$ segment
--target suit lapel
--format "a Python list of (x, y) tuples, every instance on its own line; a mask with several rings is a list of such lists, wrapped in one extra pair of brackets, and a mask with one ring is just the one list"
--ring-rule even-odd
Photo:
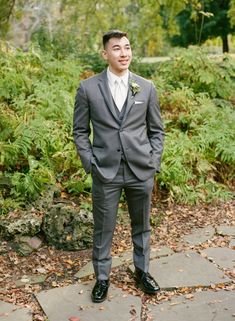
[(102, 95), (103, 95), (105, 102), (107, 106), (110, 110), (114, 118), (118, 121), (119, 121), (115, 108), (111, 92), (108, 85), (107, 72), (107, 70), (104, 70), (100, 75), (100, 80), (98, 84), (99, 87)]

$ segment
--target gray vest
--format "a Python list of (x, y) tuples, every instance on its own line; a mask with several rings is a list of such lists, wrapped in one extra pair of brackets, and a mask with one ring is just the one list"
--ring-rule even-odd
[[(121, 127), (122, 123), (122, 122), (126, 112), (127, 102), (127, 97), (125, 101), (125, 102), (120, 112), (116, 105), (114, 101), (115, 100), (113, 100), (116, 112), (119, 119), (119, 123)], [(125, 156), (123, 151), (123, 147), (121, 143), (121, 141), (119, 138), (120, 143), (121, 155), (122, 160), (126, 161), (125, 160)], [(127, 96), (128, 98), (128, 95)]]

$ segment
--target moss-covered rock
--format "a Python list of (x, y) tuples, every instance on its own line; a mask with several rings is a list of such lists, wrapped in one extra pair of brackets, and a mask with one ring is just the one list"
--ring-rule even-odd
[(11, 239), (15, 237), (16, 235), (29, 236), (34, 236), (40, 232), (42, 223), (42, 217), (39, 215), (30, 211), (26, 212), (28, 211), (23, 212), (23, 211), (16, 217), (12, 217), (9, 215), (0, 220), (0, 237), (4, 239)]
[(13, 243), (10, 243), (12, 249), (13, 249), (18, 253), (23, 256), (26, 256), (37, 250), (41, 247), (42, 243), (42, 241), (39, 237), (35, 236), (34, 237), (24, 236), (17, 235), (15, 238)]
[(92, 213), (88, 211), (82, 210), (78, 211), (76, 208), (60, 203), (59, 204), (52, 206), (50, 210), (44, 215), (42, 229), (45, 235), (47, 242), (52, 245), (59, 249), (72, 250), (79, 250), (84, 249), (90, 247), (92, 243), (93, 227), (93, 220)]

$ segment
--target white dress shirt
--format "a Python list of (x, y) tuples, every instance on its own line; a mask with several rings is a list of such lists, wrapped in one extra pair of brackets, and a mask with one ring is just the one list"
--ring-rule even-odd
[[(122, 108), (126, 99), (128, 91), (129, 72), (127, 69), (127, 71), (123, 76), (119, 77), (110, 71), (109, 67), (107, 70), (107, 72), (108, 84), (113, 98), (116, 104), (118, 109), (121, 111)], [(115, 94), (117, 94), (117, 86), (116, 82), (118, 81), (119, 82), (118, 95), (118, 97), (115, 97)]]

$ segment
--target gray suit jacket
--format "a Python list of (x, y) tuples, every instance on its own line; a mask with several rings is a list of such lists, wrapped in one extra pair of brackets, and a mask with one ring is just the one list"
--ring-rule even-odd
[[(138, 84), (140, 88), (139, 92), (133, 96), (131, 90), (128, 91), (127, 103), (125, 115), (121, 124), (117, 114), (110, 90), (108, 85), (107, 74), (107, 69), (95, 76), (80, 82), (75, 101), (74, 120), (74, 140), (84, 168), (87, 173), (91, 172), (93, 168), (102, 181), (107, 182), (111, 181), (116, 175), (121, 161), (121, 150), (125, 154), (125, 158), (134, 174), (141, 180), (145, 180), (155, 173), (160, 171), (160, 164), (163, 147), (164, 132), (155, 88), (151, 82), (130, 72), (130, 80)], [(91, 124), (93, 129), (92, 143), (90, 138), (91, 130)]]

